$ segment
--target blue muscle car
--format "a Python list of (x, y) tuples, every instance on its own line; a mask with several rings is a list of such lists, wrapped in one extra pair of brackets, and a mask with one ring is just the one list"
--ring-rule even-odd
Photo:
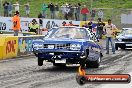
[(120, 34), (116, 37), (115, 48), (117, 51), (118, 49), (119, 48), (123, 49), (128, 48), (132, 48), (132, 28), (123, 28)]
[(43, 40), (34, 40), (32, 45), (34, 54), (38, 57), (38, 65), (40, 66), (44, 65), (43, 64), (44, 59), (45, 61), (52, 62), (54, 66), (65, 66), (67, 64), (79, 64), (82, 62), (80, 61), (86, 59), (85, 63), (86, 67), (91, 67), (98, 68), (101, 60), (102, 55), (101, 48), (96, 42), (98, 42), (97, 38), (87, 29), (86, 28), (70, 26), (65, 26), (67, 27), (58, 27), (50, 29), (50, 30), (46, 36)]

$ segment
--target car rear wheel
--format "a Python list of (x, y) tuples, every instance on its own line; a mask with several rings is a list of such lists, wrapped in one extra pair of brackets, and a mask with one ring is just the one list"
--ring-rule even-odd
[(43, 59), (42, 58), (38, 58), (38, 66), (42, 66), (43, 64)]
[(89, 68), (98, 68), (100, 65), (101, 60), (101, 56), (97, 59), (99, 60), (93, 61), (86, 61), (86, 67)]
[(125, 50), (125, 47), (123, 46), (119, 48), (123, 49), (121, 50)]

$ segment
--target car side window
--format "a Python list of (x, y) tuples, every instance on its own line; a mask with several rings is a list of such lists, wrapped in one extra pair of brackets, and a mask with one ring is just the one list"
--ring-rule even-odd
[(83, 35), (84, 35), (86, 39), (90, 39), (90, 33), (84, 28), (79, 28)]

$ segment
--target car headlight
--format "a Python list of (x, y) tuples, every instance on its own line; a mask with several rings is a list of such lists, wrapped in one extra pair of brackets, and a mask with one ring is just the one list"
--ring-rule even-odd
[(81, 49), (81, 45), (79, 44), (71, 44), (70, 47), (71, 50), (80, 50)]
[(43, 44), (34, 43), (33, 46), (34, 49), (38, 49), (43, 48)]

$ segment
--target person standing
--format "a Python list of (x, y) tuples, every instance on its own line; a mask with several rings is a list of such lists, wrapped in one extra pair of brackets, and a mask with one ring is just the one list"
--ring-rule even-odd
[(50, 3), (52, 4), (49, 4), (48, 8), (49, 6), (50, 10), (51, 19), (54, 19), (55, 15), (55, 8), (54, 4)]
[(25, 8), (26, 16), (29, 17), (30, 10), (29, 3), (28, 1), (26, 5), (25, 3)]
[(20, 7), (19, 2), (15, 2), (17, 3), (13, 4), (15, 7), (15, 11), (18, 11), (19, 13), (19, 5)]
[(88, 24), (88, 27), (91, 32), (92, 32), (92, 26), (93, 22), (91, 20)]
[(84, 6), (81, 10), (81, 13), (83, 17), (83, 21), (87, 21), (88, 19), (87, 14), (88, 16), (89, 11), (87, 7), (86, 6), (85, 4)]
[(69, 3), (69, 8), (70, 10), (68, 14), (68, 15), (71, 20), (74, 20), (74, 14), (73, 16), (74, 12), (74, 7), (70, 4)]
[(93, 21), (95, 17), (96, 13), (95, 9), (94, 8), (91, 12), (91, 17), (92, 19), (91, 20)]
[(66, 2), (66, 7), (65, 5), (63, 11), (64, 9), (64, 17), (67, 21), (69, 18), (70, 7)]
[(3, 5), (4, 9), (4, 17), (8, 17), (8, 6), (9, 4), (6, 0)]
[(104, 26), (104, 30), (106, 35), (106, 52), (107, 50), (106, 54), (109, 54), (109, 41), (111, 44), (113, 54), (115, 54), (115, 50), (113, 38), (114, 32), (112, 31), (116, 29), (116, 27), (113, 23), (112, 25), (111, 19), (109, 19), (108, 22), (109, 23)]
[(46, 18), (46, 12), (48, 8), (48, 4), (44, 3), (42, 5), (42, 12), (43, 18)]
[(20, 30), (21, 29), (20, 22), (19, 12), (17, 11), (16, 10), (15, 14), (12, 19), (13, 25), (12, 30), (13, 28), (14, 34), (14, 36), (18, 36), (18, 33)]
[(59, 7), (57, 3), (55, 6), (55, 17), (58, 18), (59, 16), (58, 17), (59, 13)]
[(75, 5), (75, 17), (76, 21), (80, 21), (80, 10), (81, 6), (80, 8), (81, 4), (79, 2), (78, 5)]
[(39, 20), (39, 24), (40, 28), (39, 34), (42, 34), (43, 24), (43, 16), (41, 12), (40, 12), (38, 16)]
[(98, 11), (98, 18), (101, 18), (102, 21), (104, 14), (102, 10), (102, 9)]
[(100, 39), (102, 39), (103, 31), (103, 27), (105, 26), (105, 22), (104, 24), (103, 22), (100, 17), (99, 19), (98, 17), (97, 29), (97, 37)]
[(8, 6), (8, 14), (11, 18), (12, 15), (12, 13), (13, 7), (11, 1)]

